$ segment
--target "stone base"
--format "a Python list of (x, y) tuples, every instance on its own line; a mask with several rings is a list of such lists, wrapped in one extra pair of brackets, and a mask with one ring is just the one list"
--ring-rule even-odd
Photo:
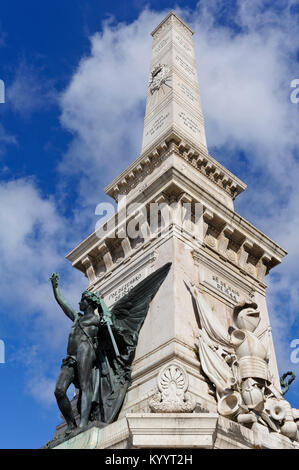
[(255, 423), (251, 429), (234, 422), (215, 413), (131, 413), (116, 422), (102, 428), (100, 423), (94, 423), (74, 436), (49, 442), (47, 447), (58, 449), (108, 449), (183, 448), (230, 449), (299, 449), (299, 443), (295, 442), (280, 434), (271, 432), (263, 426)]

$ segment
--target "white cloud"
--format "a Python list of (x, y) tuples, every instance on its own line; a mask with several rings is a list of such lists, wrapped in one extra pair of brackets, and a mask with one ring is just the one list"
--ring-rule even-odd
[(55, 402), (54, 393), (56, 379), (50, 379), (44, 376), (43, 371), (38, 377), (35, 370), (35, 374), (32, 379), (27, 382), (26, 391), (35, 398), (35, 400), (45, 405), (49, 405)]
[[(92, 210), (102, 198), (103, 190), (102, 186), (119, 173), (140, 154), (146, 92), (151, 52), (151, 38), (150, 33), (167, 13), (155, 13), (145, 10), (136, 21), (130, 24), (120, 23), (114, 25), (110, 21), (103, 23), (103, 32), (92, 35), (90, 55), (82, 58), (70, 83), (61, 98), (62, 113), (61, 118), (62, 125), (74, 133), (74, 140), (60, 167), (63, 173), (80, 175), (80, 193), (83, 201), (92, 204)], [(94, 191), (89, 191), (92, 185)]]
[[(34, 375), (28, 382), (26, 386), (26, 392), (32, 396), (35, 400), (43, 405), (48, 406), (56, 403), (54, 394), (56, 379), (58, 378), (54, 377), (50, 378), (45, 376), (43, 370), (39, 371), (35, 370)], [(68, 396), (71, 400), (74, 396), (75, 389), (72, 383), (67, 392)], [(57, 409), (60, 415), (58, 408)]]
[(52, 82), (49, 80), (43, 77), (42, 71), (29, 64), (24, 59), (20, 61), (12, 83), (7, 86), (6, 97), (7, 106), (9, 106), (24, 118), (30, 117), (33, 112), (47, 108), (56, 101), (56, 93)]
[[(44, 198), (31, 180), (20, 179), (0, 184), (0, 279), (0, 297), (2, 308), (10, 312), (10, 325), (16, 324), (16, 339), (20, 349), (7, 356), (7, 361), (18, 361), (27, 369), (28, 390), (34, 391), (35, 397), (38, 393), (35, 384), (37, 375), (41, 387), (46, 391), (46, 381), (53, 381), (53, 369), (57, 372), (60, 362), (60, 356), (66, 349), (67, 333), (70, 327), (70, 322), (55, 301), (48, 277), (55, 270), (63, 273), (61, 282), (67, 297), (76, 308), (81, 294), (87, 283), (81, 273), (74, 270), (64, 258), (65, 253), (69, 250), (72, 238), (70, 224), (58, 212), (53, 200)], [(5, 322), (1, 334), (5, 334)], [(48, 393), (53, 395), (53, 386)], [(48, 400), (47, 396), (41, 399)], [(31, 348), (25, 345), (29, 343)]]
[[(196, 48), (203, 105), (207, 126), (208, 142), (212, 148), (224, 149), (225, 163), (233, 167), (236, 150), (245, 150), (250, 161), (250, 172), (256, 171), (260, 167), (276, 178), (286, 177), (295, 162), (291, 149), (299, 143), (297, 128), (297, 109), (290, 101), (290, 82), (296, 71), (289, 58), (296, 50), (293, 33), (296, 27), (295, 21), (286, 7), (283, 15), (260, 11), (263, 2), (241, 2), (234, 18), (244, 32), (234, 36), (230, 28), (220, 27), (216, 21), (222, 8), (218, 1), (202, 1), (201, 8), (194, 12), (178, 11), (190, 21), (196, 31), (194, 38)], [(151, 49), (150, 31), (162, 19), (166, 12), (156, 13), (145, 10), (134, 23), (114, 26), (109, 22), (104, 23), (103, 32), (91, 37), (91, 53), (82, 59), (69, 85), (61, 97), (61, 123), (74, 134), (74, 139), (60, 167), (63, 173), (80, 175), (81, 195), (85, 204), (98, 202), (102, 189), (99, 185), (99, 181), (107, 183), (139, 155), (141, 143), (147, 80)], [(91, 183), (94, 191), (88, 191)]]
[[(298, 45), (293, 39), (297, 26), (295, 20), (286, 7), (281, 15), (267, 10), (263, 12), (263, 2), (247, 1), (239, 2), (238, 14), (234, 18), (243, 33), (232, 35), (231, 29), (217, 26), (213, 22), (219, 2), (203, 2), (195, 23), (198, 34), (195, 38), (203, 105), (207, 121), (208, 143), (213, 147), (229, 146), (235, 149), (245, 149), (250, 156), (251, 171), (258, 167), (276, 177), (286, 176), (294, 161), (291, 149), (299, 144), (297, 128), (297, 111), (290, 101), (290, 83), (296, 73), (296, 65), (292, 62)], [(233, 166), (233, 159), (229, 162)]]

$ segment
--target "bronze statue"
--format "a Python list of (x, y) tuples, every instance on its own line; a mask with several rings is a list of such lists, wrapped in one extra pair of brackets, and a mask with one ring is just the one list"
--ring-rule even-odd
[(119, 412), (131, 379), (131, 365), (135, 354), (139, 333), (149, 308), (150, 303), (167, 275), (172, 263), (167, 263), (139, 283), (117, 302), (116, 302), (110, 312), (100, 294), (87, 291), (83, 292), (79, 306), (83, 314), (78, 312), (70, 306), (64, 298), (58, 286), (59, 275), (55, 272), (50, 278), (53, 287), (54, 297), (64, 312), (73, 323), (69, 337), (67, 349), (67, 357), (63, 359), (60, 373), (56, 383), (55, 394), (58, 406), (65, 419), (67, 426), (66, 434), (71, 433), (77, 426), (72, 410), (71, 404), (66, 393), (71, 383), (79, 390), (79, 396), (77, 404), (80, 420), (79, 427), (84, 427), (91, 421), (100, 421), (104, 426), (115, 420)]

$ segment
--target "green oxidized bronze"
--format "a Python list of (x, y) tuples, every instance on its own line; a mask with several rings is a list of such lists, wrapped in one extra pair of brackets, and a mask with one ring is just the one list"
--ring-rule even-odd
[(122, 405), (127, 390), (131, 382), (131, 365), (135, 354), (139, 333), (149, 308), (150, 303), (163, 282), (169, 271), (172, 263), (167, 263), (139, 283), (124, 296), (114, 304), (113, 308), (109, 310), (100, 294), (87, 291), (83, 292), (79, 306), (82, 313), (78, 312), (70, 306), (64, 298), (58, 286), (59, 276), (55, 272), (50, 278), (53, 289), (54, 297), (64, 312), (73, 323), (69, 336), (67, 350), (67, 356), (63, 360), (59, 376), (56, 383), (55, 394), (58, 406), (67, 424), (67, 435), (76, 428), (77, 424), (72, 411), (72, 407), (66, 393), (72, 382), (79, 391), (77, 406), (80, 417), (79, 427), (84, 427), (91, 421), (100, 421), (104, 426), (112, 422), (116, 419)]
[[(292, 371), (288, 371), (282, 375), (280, 379), (280, 383), (282, 388), (282, 395), (283, 395), (288, 391), (291, 384), (291, 383), (295, 380), (296, 376)], [(290, 377), (286, 382), (286, 379), (289, 375)]]

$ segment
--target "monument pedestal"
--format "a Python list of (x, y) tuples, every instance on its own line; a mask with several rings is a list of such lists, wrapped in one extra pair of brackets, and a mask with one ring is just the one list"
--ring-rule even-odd
[(150, 448), (173, 449), (193, 448), (212, 449), (299, 449), (299, 444), (278, 433), (271, 433), (263, 426), (254, 424), (252, 429), (247, 428), (215, 413), (197, 413), (129, 413), (124, 417), (102, 429), (95, 425), (73, 437), (58, 441), (56, 445), (54, 440), (50, 445), (51, 448), (60, 449), (146, 449)]

